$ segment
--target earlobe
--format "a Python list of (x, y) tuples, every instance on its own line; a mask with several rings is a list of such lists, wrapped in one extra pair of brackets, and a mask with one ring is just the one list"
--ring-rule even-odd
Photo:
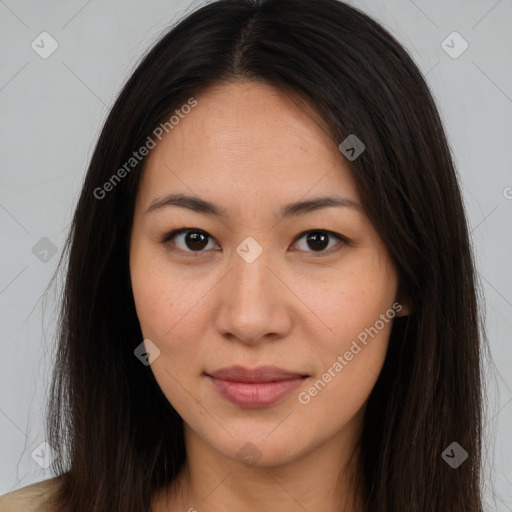
[(398, 308), (397, 311), (396, 317), (403, 317), (408, 316), (412, 313), (410, 313), (410, 309), (408, 304), (403, 304), (400, 302), (398, 303), (402, 306), (398, 312)]
[(408, 300), (402, 300), (401, 296), (403, 295), (398, 293), (399, 297), (400, 298), (396, 298), (393, 307), (396, 313), (396, 317), (403, 317), (408, 316), (411, 314), (411, 310), (410, 301)]

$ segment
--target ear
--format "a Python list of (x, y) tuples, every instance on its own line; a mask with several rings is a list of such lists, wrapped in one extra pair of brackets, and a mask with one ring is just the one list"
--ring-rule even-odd
[(396, 297), (395, 300), (396, 307), (394, 306), (396, 313), (396, 317), (403, 317), (411, 315), (412, 311), (412, 308), (408, 299), (406, 299), (405, 294), (399, 292)]
[(411, 310), (410, 306), (408, 302), (405, 303), (400, 301), (396, 301), (399, 305), (400, 303), (401, 308), (399, 311), (397, 310), (396, 317), (403, 317), (408, 316), (411, 314)]

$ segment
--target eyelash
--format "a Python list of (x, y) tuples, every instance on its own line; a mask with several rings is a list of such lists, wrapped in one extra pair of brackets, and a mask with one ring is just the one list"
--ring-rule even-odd
[[(304, 251), (311, 254), (315, 257), (317, 256), (328, 255), (339, 250), (344, 246), (350, 243), (349, 239), (337, 233), (327, 230), (313, 229), (315, 230), (308, 230), (301, 233), (294, 239), (294, 244), (307, 234), (313, 233), (326, 234), (337, 239), (340, 243), (337, 248), (319, 251)], [(177, 235), (190, 232), (202, 234), (212, 240), (214, 239), (206, 232), (200, 229), (194, 228), (180, 228), (171, 231), (163, 237), (160, 243), (168, 245)], [(173, 251), (177, 251), (192, 257), (197, 257), (207, 251), (203, 250), (196, 251), (184, 250), (176, 248), (172, 248)]]

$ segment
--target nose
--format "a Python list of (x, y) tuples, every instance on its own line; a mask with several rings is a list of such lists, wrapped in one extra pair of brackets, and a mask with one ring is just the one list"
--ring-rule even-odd
[(216, 329), (222, 336), (240, 341), (247, 344), (254, 344), (262, 340), (274, 339), (286, 336), (292, 325), (291, 309), (293, 295), (280, 278), (275, 264), (269, 256), (269, 250), (265, 249), (254, 261), (246, 260), (237, 253), (233, 253), (233, 262), (230, 270), (219, 284), (222, 288), (219, 294), (219, 304), (216, 310), (215, 323)]

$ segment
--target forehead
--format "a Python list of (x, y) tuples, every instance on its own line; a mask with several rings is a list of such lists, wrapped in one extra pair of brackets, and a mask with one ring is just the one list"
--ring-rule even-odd
[(165, 193), (176, 187), (185, 192), (203, 195), (236, 192), (244, 202), (248, 196), (279, 197), (284, 191), (287, 197), (282, 200), (296, 200), (311, 191), (320, 193), (336, 189), (357, 202), (357, 197), (348, 164), (339, 151), (318, 114), (302, 99), (265, 84), (250, 81), (216, 84), (196, 96), (197, 105), (166, 133), (146, 158), (139, 192), (146, 204), (157, 194)]

